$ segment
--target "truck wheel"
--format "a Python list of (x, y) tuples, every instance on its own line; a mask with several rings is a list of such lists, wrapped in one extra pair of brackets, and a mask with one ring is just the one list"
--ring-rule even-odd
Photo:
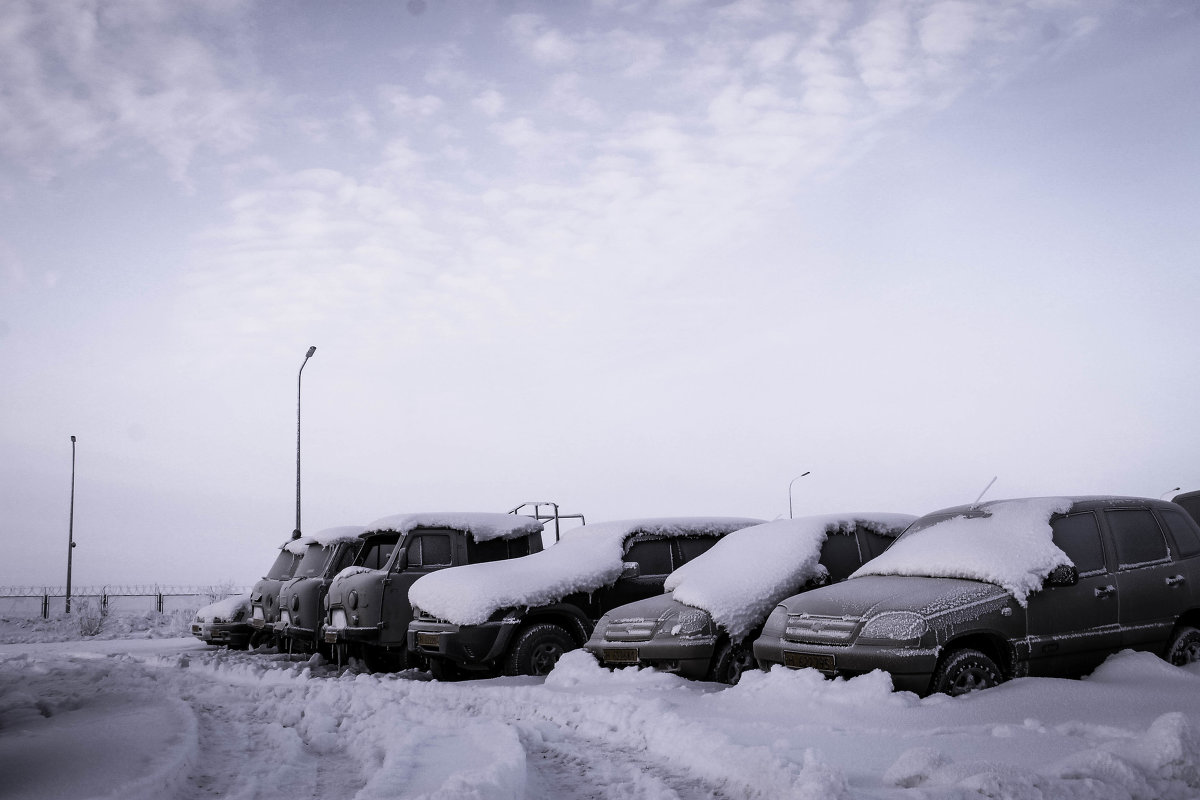
[(575, 649), (577, 645), (568, 632), (556, 624), (543, 623), (533, 625), (521, 631), (510, 649), (505, 667), (505, 674), (511, 676), (520, 675), (545, 676), (550, 672), (563, 653)]
[(719, 647), (713, 660), (709, 675), (710, 680), (730, 685), (736, 685), (744, 672), (758, 668), (757, 662), (752, 653), (744, 642), (733, 643), (726, 639)]
[(1165, 660), (1176, 666), (1180, 666), (1200, 662), (1200, 629), (1184, 625), (1177, 628), (1166, 650)]
[(935, 672), (931, 682), (931, 693), (943, 693), (953, 696), (961, 695), (975, 690), (993, 687), (1005, 680), (999, 668), (991, 658), (982, 652), (971, 648), (965, 648), (952, 651), (944, 656)]
[(391, 651), (381, 647), (365, 646), (362, 649), (362, 660), (367, 669), (371, 672), (392, 672), (401, 670), (405, 668), (405, 655), (403, 651), (399, 652)]

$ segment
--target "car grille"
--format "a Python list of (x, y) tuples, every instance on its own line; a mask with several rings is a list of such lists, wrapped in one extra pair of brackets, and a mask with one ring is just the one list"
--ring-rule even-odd
[(786, 641), (826, 644), (842, 644), (848, 642), (861, 621), (859, 617), (838, 617), (804, 614), (789, 615), (783, 637)]

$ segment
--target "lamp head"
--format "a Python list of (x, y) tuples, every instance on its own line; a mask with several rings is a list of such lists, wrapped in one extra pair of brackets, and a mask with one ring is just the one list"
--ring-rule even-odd
[(312, 357), (315, 352), (316, 348), (315, 346), (311, 346), (308, 350), (306, 355), (306, 359)]

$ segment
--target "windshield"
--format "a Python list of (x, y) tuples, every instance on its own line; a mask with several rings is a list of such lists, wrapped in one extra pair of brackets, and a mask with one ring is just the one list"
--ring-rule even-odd
[(401, 534), (394, 532), (383, 534), (372, 535), (367, 539), (355, 561), (355, 566), (360, 566), (370, 569), (381, 569), (386, 565)]
[(293, 573), (293, 578), (308, 578), (321, 576), (334, 548), (332, 545), (324, 546), (314, 543), (306, 548)]
[(265, 577), (266, 579), (279, 580), (285, 580), (291, 577), (296, 561), (296, 556), (288, 550), (284, 549), (280, 553), (273, 564)]

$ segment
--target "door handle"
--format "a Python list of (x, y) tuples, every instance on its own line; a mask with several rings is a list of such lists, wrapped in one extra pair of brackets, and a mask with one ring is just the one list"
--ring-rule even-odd
[(1176, 575), (1167, 577), (1165, 580), (1166, 585), (1172, 586), (1186, 582), (1185, 576), (1181, 574)]
[(1103, 587), (1098, 587), (1094, 589), (1094, 593), (1095, 597), (1105, 597), (1115, 593), (1116, 589), (1113, 585), (1108, 585)]

